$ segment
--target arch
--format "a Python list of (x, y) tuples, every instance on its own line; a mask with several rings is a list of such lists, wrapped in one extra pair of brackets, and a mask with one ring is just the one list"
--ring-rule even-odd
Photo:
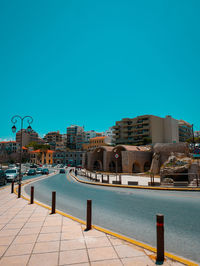
[(134, 162), (132, 166), (132, 172), (135, 173), (140, 173), (141, 171), (140, 172), (140, 167), (139, 163), (135, 162)]
[(145, 172), (149, 171), (151, 166), (150, 162), (145, 162), (144, 165), (144, 172)]
[(102, 162), (100, 160), (96, 160), (93, 165), (93, 170), (98, 171), (102, 171)]
[(116, 165), (114, 161), (111, 161), (109, 164), (109, 171), (112, 172), (116, 172)]

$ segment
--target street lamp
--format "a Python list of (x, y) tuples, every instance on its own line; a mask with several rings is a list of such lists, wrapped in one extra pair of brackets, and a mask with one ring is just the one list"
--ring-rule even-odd
[(21, 178), (22, 180), (21, 172), (22, 156), (22, 135), (23, 123), (26, 118), (29, 125), (27, 129), (27, 132), (31, 132), (32, 129), (30, 125), (33, 121), (33, 118), (30, 116), (26, 116), (22, 117), (18, 115), (16, 115), (11, 118), (11, 122), (13, 123), (12, 130), (13, 134), (14, 133), (16, 132), (16, 128), (15, 124), (16, 124), (18, 120), (21, 121), (21, 125), (20, 138), (20, 167), (19, 171), (18, 186), (18, 198), (22, 197), (21, 196)]

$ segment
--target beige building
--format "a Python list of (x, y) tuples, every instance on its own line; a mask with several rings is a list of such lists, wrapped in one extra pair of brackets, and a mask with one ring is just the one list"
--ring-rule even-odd
[(90, 151), (95, 149), (101, 146), (106, 146), (110, 145), (111, 140), (110, 137), (106, 136), (102, 136), (100, 137), (96, 137), (92, 138), (89, 140), (89, 144), (83, 144), (83, 150), (87, 150)]
[(50, 150), (42, 150), (38, 149), (38, 150), (28, 152), (30, 153), (30, 161), (31, 163), (40, 164), (52, 164), (53, 162), (53, 155), (54, 151)]
[(151, 115), (145, 115), (132, 118), (125, 118), (120, 121), (117, 121), (114, 127), (115, 141), (116, 145), (120, 144), (135, 145), (144, 145), (150, 143), (179, 143), (179, 136), (178, 121), (170, 116), (163, 118)]
[[(22, 129), (22, 146), (26, 146), (27, 145), (31, 142), (43, 143), (44, 142), (38, 135), (38, 133), (33, 130), (30, 131), (30, 132), (26, 129)], [(19, 143), (21, 142), (21, 130), (19, 130), (16, 134), (16, 142)]]

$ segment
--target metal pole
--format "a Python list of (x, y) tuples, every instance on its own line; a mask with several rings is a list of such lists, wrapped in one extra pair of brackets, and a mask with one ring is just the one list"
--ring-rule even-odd
[(87, 210), (86, 225), (86, 231), (91, 230), (92, 226), (92, 200), (87, 200)]
[(158, 214), (156, 215), (157, 219), (157, 256), (156, 261), (159, 262), (163, 262), (164, 260), (164, 215), (160, 214)]
[(52, 193), (52, 209), (51, 214), (55, 214), (55, 211), (56, 207), (55, 209), (56, 205), (56, 193), (54, 190)]
[(14, 181), (12, 181), (11, 188), (11, 193), (14, 193)]
[(18, 186), (18, 198), (22, 197), (21, 196), (21, 183), (19, 183)]
[(30, 204), (33, 204), (34, 202), (34, 186), (31, 186), (31, 191)]
[(116, 159), (116, 182), (117, 180), (117, 157)]

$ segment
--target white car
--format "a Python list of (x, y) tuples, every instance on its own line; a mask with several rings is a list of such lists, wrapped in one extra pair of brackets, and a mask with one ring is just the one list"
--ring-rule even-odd
[(19, 173), (19, 171), (16, 167), (15, 169), (7, 169), (5, 172), (6, 176), (6, 180), (9, 182), (16, 181), (18, 177)]

